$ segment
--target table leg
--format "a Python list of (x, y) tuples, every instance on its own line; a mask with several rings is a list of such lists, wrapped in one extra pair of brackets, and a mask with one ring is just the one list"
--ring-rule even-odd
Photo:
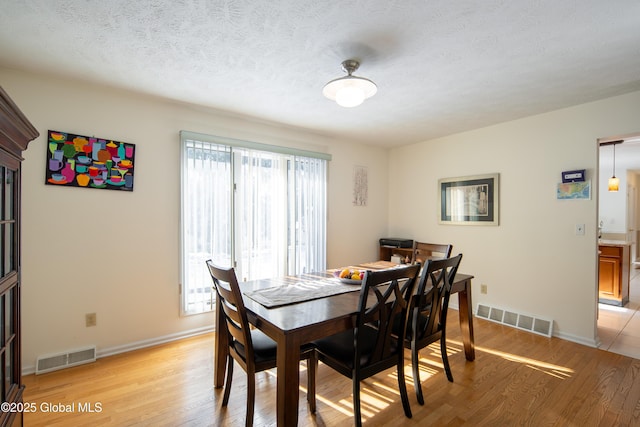
[(228, 355), (228, 337), (226, 327), (226, 323), (219, 298), (216, 298), (216, 313), (214, 323), (215, 330), (214, 351), (214, 387), (218, 388), (223, 387), (226, 370), (226, 362)]
[(289, 334), (278, 340), (277, 359), (277, 426), (297, 426), (298, 419), (299, 377), (300, 344), (296, 337)]
[(474, 338), (473, 325), (473, 320), (471, 290), (471, 279), (465, 280), (464, 289), (458, 292), (459, 312), (459, 321), (462, 333), (463, 342), (465, 353), (466, 360), (473, 361), (475, 358)]

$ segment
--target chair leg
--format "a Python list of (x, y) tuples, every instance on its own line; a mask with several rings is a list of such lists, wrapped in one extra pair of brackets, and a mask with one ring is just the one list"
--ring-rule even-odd
[(252, 427), (253, 423), (254, 414), (255, 392), (255, 372), (251, 371), (247, 371), (247, 397), (246, 420), (246, 427)]
[(316, 412), (316, 377), (318, 361), (318, 357), (316, 351), (312, 351), (308, 360), (307, 361), (307, 375), (308, 379), (307, 390), (307, 399), (310, 409), (311, 414)]
[(441, 352), (443, 363), (447, 377), (450, 382), (454, 382), (453, 378), (448, 359), (446, 344), (445, 332), (443, 331), (442, 333), (440, 345), (441, 348)]
[(358, 427), (362, 426), (360, 402), (360, 383), (357, 377), (357, 375), (353, 375), (352, 383), (353, 391), (353, 396), (354, 418), (355, 426)]
[(401, 351), (397, 367), (398, 383), (405, 415), (408, 418), (412, 418), (412, 414), (409, 402), (406, 386), (404, 371), (404, 361), (403, 354)]
[(424, 400), (421, 385), (420, 375), (419, 356), (419, 349), (412, 345), (411, 351), (412, 359), (412, 364), (414, 384), (417, 400), (420, 405), (424, 405)]
[(227, 355), (227, 367), (226, 378), (222, 403), (222, 406), (227, 406), (229, 399), (232, 381), (233, 375), (233, 371), (234, 361), (231, 355)]

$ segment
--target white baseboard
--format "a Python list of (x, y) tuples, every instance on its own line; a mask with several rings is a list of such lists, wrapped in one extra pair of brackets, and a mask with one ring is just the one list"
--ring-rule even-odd
[[(97, 350), (96, 355), (96, 359), (110, 356), (131, 351), (158, 345), (174, 341), (199, 335), (215, 331), (213, 326), (207, 326), (194, 329), (149, 339), (112, 347)], [(23, 366), (22, 375), (27, 375), (34, 374), (36, 369), (35, 365)]]
[(569, 341), (587, 346), (595, 348), (599, 346), (599, 340), (593, 339), (589, 339), (584, 337), (576, 336), (571, 334), (564, 333), (560, 331), (553, 334), (553, 336)]

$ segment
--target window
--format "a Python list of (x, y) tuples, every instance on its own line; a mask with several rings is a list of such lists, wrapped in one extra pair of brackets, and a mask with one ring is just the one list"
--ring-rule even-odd
[(182, 145), (181, 288), (181, 313), (192, 314), (211, 310), (213, 306), (211, 279), (205, 265), (207, 258), (221, 266), (234, 266), (240, 281), (323, 270), (326, 268), (326, 173), (328, 156), (321, 154), (191, 133), (182, 131), (181, 136)]

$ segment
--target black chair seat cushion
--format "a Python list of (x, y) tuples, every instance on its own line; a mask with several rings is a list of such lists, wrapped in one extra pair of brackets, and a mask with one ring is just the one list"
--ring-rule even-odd
[[(355, 350), (354, 343), (354, 331), (350, 330), (318, 340), (313, 343), (320, 354), (331, 358), (343, 365), (353, 369), (353, 363)], [(373, 352), (378, 332), (374, 327), (366, 326), (360, 329), (359, 341), (361, 352), (360, 366), (367, 366), (369, 362), (371, 353)], [(392, 352), (397, 351), (397, 342), (393, 340), (392, 347)]]
[[(269, 360), (275, 360), (277, 355), (277, 343), (261, 331), (257, 329), (252, 329), (251, 334), (255, 358), (255, 362), (258, 363)], [(242, 344), (234, 340), (234, 347), (240, 356), (246, 361), (245, 347)]]
[[(418, 315), (418, 331), (424, 331), (425, 328), (428, 321), (428, 317), (420, 313)], [(400, 329), (402, 326), (402, 322), (400, 322), (400, 317), (399, 315), (394, 323), (393, 333), (397, 337), (400, 333)], [(412, 338), (412, 324), (413, 320), (411, 316), (407, 325), (406, 338), (409, 342)]]

